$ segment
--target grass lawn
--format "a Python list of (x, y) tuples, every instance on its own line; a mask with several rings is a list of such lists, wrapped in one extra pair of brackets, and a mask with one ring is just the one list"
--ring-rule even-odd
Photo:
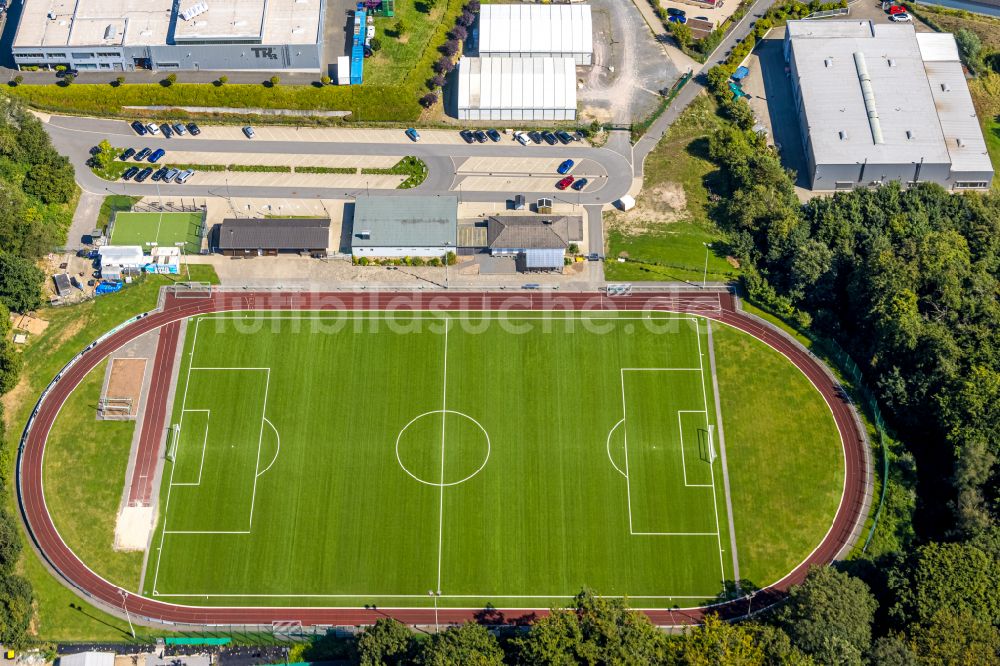
[[(413, 74), (414, 69), (430, 45), (432, 39), (446, 17), (450, 20), (446, 29), (452, 28), (457, 7), (459, 11), (463, 3), (456, 0), (436, 0), (432, 2), (408, 1), (395, 4), (395, 17), (375, 17), (376, 37), (382, 45), (381, 50), (365, 60), (364, 85), (393, 85)], [(396, 37), (394, 28), (401, 19), (407, 28), (402, 36)], [(434, 61), (441, 54), (435, 54)]]
[[(702, 95), (680, 117), (646, 160), (643, 191), (637, 199), (637, 207), (627, 213), (611, 212), (605, 214), (608, 240), (608, 260), (604, 269), (608, 280), (639, 281), (643, 280), (700, 282), (703, 278), (706, 258), (706, 243), (720, 243), (722, 235), (708, 215), (710, 181), (717, 168), (707, 157), (707, 137), (726, 122), (718, 117), (716, 104), (706, 95)], [(718, 249), (708, 253), (708, 281), (722, 281), (734, 279), (739, 273), (727, 260), (720, 244)], [(618, 257), (627, 257), (626, 263), (616, 262)]]
[[(16, 446), (16, 438), (31, 412), (37, 398), (51, 379), (67, 361), (101, 334), (132, 316), (155, 307), (159, 287), (178, 280), (167, 276), (151, 275), (116, 294), (105, 296), (74, 306), (41, 310), (40, 316), (51, 322), (44, 334), (32, 337), (24, 352), (24, 368), (19, 385), (4, 397), (5, 415), (8, 437), (7, 447)], [(126, 638), (128, 627), (126, 622), (103, 613), (88, 605), (52, 576), (30, 548), (25, 548), (18, 569), (32, 584), (36, 601), (36, 616), (33, 625), (37, 637), (44, 640), (74, 640), (78, 639), (120, 641)], [(192, 265), (192, 280), (219, 282), (210, 266)], [(77, 470), (65, 466), (61, 470), (71, 477), (63, 480), (51, 479), (46, 482), (68, 484), (76, 478)], [(97, 554), (92, 565), (110, 571), (115, 565), (112, 561), (101, 563)], [(14, 455), (8, 457), (8, 478), (14, 479)], [(12, 493), (7, 499), (11, 510), (16, 511), (15, 500)], [(110, 543), (98, 540), (94, 544), (107, 547), (107, 553), (111, 553)], [(56, 524), (75, 518), (56, 517)], [(101, 499), (95, 496), (87, 500), (99, 504)]]
[(101, 576), (128, 589), (134, 589), (138, 586), (143, 556), (140, 552), (112, 552), (116, 516), (123, 490), (126, 468), (135, 422), (131, 421), (96, 420), (95, 415), (107, 363), (105, 362), (93, 370), (61, 409), (47, 444), (43, 470), (46, 503), (55, 518), (56, 526), (66, 543)]
[(115, 218), (110, 238), (111, 245), (135, 245), (145, 248), (154, 242), (160, 246), (171, 247), (179, 243), (185, 243), (185, 252), (192, 254), (200, 253), (201, 246), (201, 231), (204, 220), (204, 214), (200, 212), (178, 212), (174, 213), (142, 212), (119, 212)]
[(96, 225), (98, 229), (104, 230), (111, 219), (112, 215), (115, 211), (128, 211), (142, 198), (137, 196), (117, 195), (109, 195), (104, 198), (98, 217)]
[(726, 326), (713, 325), (719, 384), (738, 547), (741, 577), (760, 586), (776, 581), (802, 561), (826, 534), (839, 505), (844, 477), (843, 453), (838, 431), (826, 403), (801, 372), (786, 359), (761, 342)]

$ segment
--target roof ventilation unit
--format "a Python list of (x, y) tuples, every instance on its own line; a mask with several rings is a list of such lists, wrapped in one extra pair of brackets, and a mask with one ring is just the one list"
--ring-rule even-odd
[(847, 140), (848, 136), (846, 130), (842, 130), (838, 132), (839, 136), (839, 137), (841, 141)]
[(833, 66), (833, 57), (829, 57), (824, 59), (824, 63), (825, 67), (829, 68)]
[(106, 28), (104, 32), (104, 40), (114, 40), (117, 35), (117, 30), (115, 26), (109, 24)]
[(179, 15), (182, 20), (187, 21), (209, 10), (206, 2), (199, 2), (186, 10), (182, 11)]
[(949, 84), (947, 83), (941, 83), (941, 88), (943, 92), (950, 92), (951, 88)]
[(876, 144), (883, 144), (884, 140), (880, 124), (880, 121), (877, 109), (875, 105), (875, 98), (870, 76), (868, 72), (864, 54), (859, 51), (853, 54), (855, 62), (857, 74), (860, 83), (873, 141)]
[(908, 140), (912, 140), (915, 139), (915, 134), (913, 130), (907, 130), (906, 132), (906, 136)]

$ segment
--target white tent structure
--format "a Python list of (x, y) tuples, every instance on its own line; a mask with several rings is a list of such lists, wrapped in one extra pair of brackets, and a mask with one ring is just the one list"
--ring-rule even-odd
[(574, 60), (568, 57), (558, 58), (544, 57), (530, 58), (490, 57), (474, 58), (462, 57), (458, 66), (457, 118), (461, 120), (576, 120), (577, 109)]
[(591, 65), (593, 58), (593, 31), (591, 9), (590, 5), (570, 4), (560, 5), (504, 4), (482, 4), (480, 11), (479, 34), (479, 55), (483, 57), (572, 57), (576, 65)]

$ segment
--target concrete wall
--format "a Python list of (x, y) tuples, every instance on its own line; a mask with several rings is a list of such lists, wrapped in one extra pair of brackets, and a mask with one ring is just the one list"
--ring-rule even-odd
[[(823, 191), (848, 188), (838, 187), (837, 183), (851, 183), (850, 187), (864, 187), (896, 181), (905, 186), (914, 180), (917, 165), (912, 163), (896, 164), (817, 164), (813, 173), (811, 189)], [(919, 182), (935, 182), (949, 188), (950, 164), (944, 163), (933, 164), (925, 163), (920, 167)]]

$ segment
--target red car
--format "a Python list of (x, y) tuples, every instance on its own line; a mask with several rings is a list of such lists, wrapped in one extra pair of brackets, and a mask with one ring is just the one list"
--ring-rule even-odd
[(907, 11), (906, 7), (902, 5), (892, 5), (888, 10), (889, 15), (893, 15), (902, 13), (906, 13)]
[(567, 176), (562, 179), (556, 184), (557, 189), (564, 190), (571, 185), (574, 181), (574, 176)]

